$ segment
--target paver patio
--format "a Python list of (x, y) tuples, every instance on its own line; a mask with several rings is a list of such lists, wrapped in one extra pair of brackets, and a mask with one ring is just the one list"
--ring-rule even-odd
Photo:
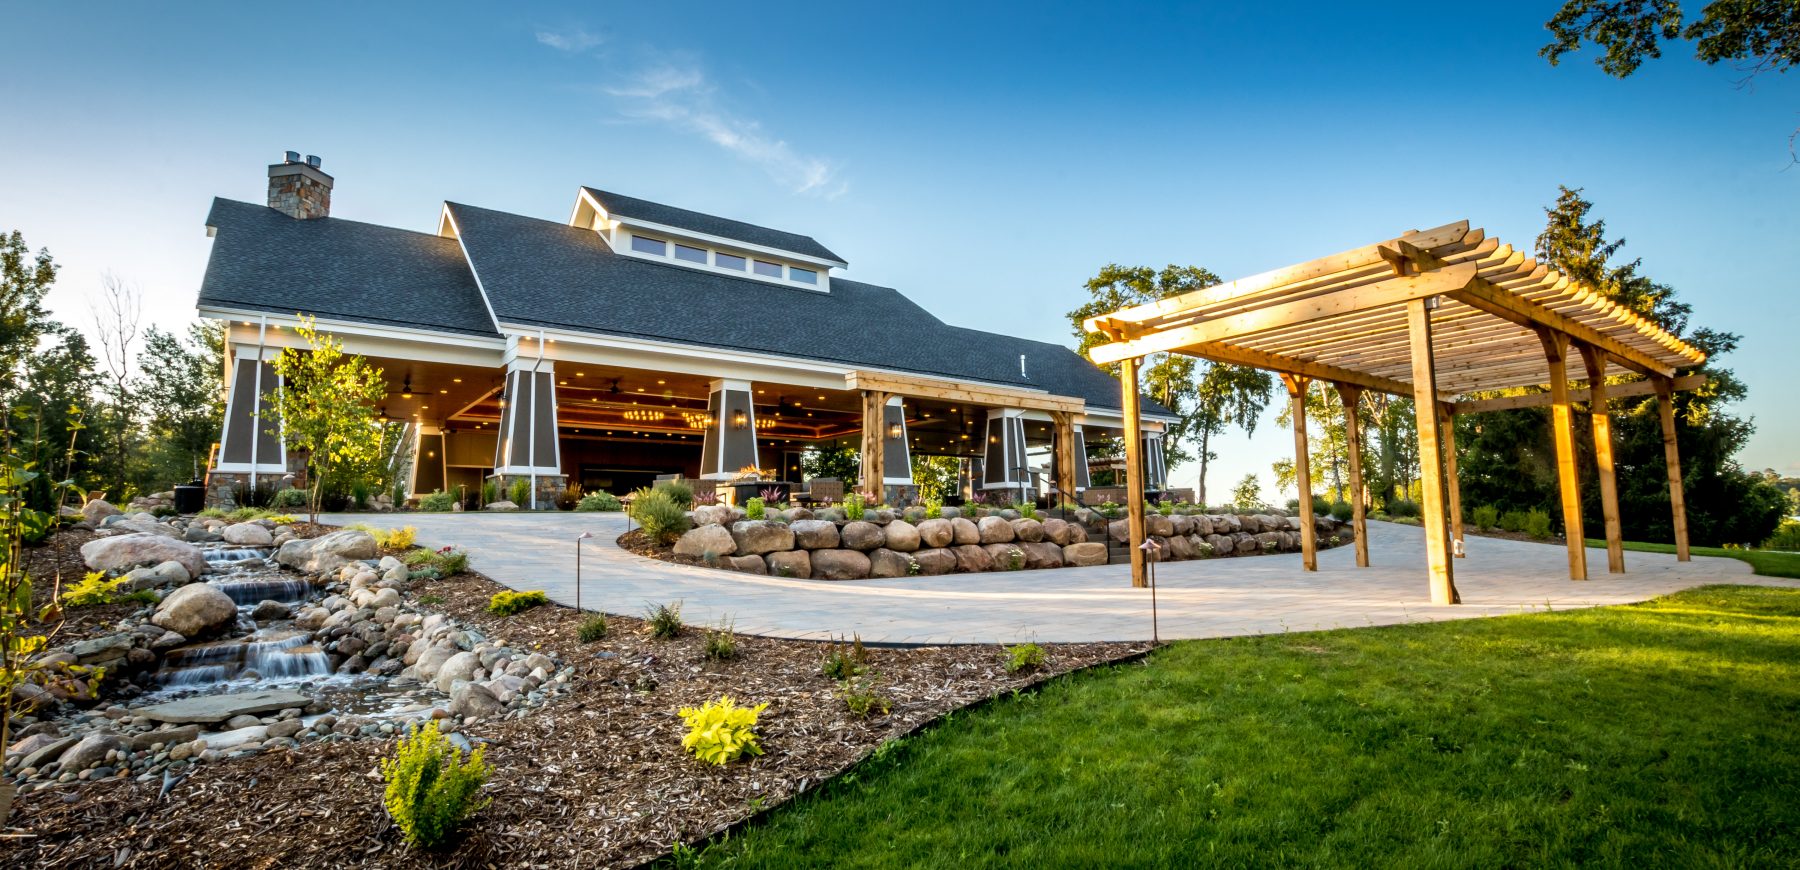
[[(649, 603), (681, 600), (686, 621), (697, 624), (729, 617), (741, 633), (816, 640), (859, 633), (866, 642), (898, 644), (1148, 640), (1151, 634), (1149, 590), (1131, 588), (1127, 565), (836, 582), (763, 577), (661, 562), (631, 554), (614, 543), (627, 527), (623, 515), (598, 513), (324, 515), (323, 522), (384, 527), (416, 526), (421, 545), (466, 547), (476, 570), (513, 589), (540, 589), (558, 603), (575, 604), (575, 537), (587, 530), (595, 537), (583, 543), (583, 607), (636, 615)], [(1627, 553), (1627, 575), (1605, 574), (1605, 550), (1589, 548), (1594, 579), (1578, 583), (1566, 579), (1566, 551), (1559, 545), (1470, 537), (1467, 557), (1454, 563), (1462, 606), (1435, 606), (1428, 599), (1421, 528), (1376, 522), (1368, 525), (1372, 567), (1357, 569), (1350, 546), (1320, 552), (1318, 573), (1303, 573), (1298, 554), (1188, 561), (1157, 566), (1157, 606), (1162, 639), (1197, 638), (1432, 621), (1635, 602), (1698, 585), (1725, 582), (1797, 587), (1800, 581), (1757, 576), (1739, 560), (1699, 557), (1682, 564), (1672, 555)]]

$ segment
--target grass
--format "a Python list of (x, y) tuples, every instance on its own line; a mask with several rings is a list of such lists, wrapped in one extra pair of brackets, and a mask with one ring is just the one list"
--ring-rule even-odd
[[(1700, 556), (1734, 558), (1750, 564), (1757, 575), (1790, 578), (1800, 578), (1800, 553), (1712, 547), (1691, 546), (1690, 555)], [(1628, 551), (1675, 554), (1674, 544), (1651, 543), (1625, 541), (1622, 547)], [(1602, 539), (1585, 539), (1588, 547), (1605, 548), (1606, 542)]]
[(1176, 643), (1138, 663), (1101, 668), (1052, 681), (1039, 692), (1011, 696), (886, 747), (859, 767), (699, 856), (702, 865), (755, 867), (1064, 866), (1794, 866), (1800, 856), (1800, 653), (1800, 591), (1716, 585), (1630, 606), (1417, 625)]

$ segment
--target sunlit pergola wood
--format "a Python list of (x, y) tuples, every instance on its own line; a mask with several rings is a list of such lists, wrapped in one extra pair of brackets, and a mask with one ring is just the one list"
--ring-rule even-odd
[[(1574, 579), (1585, 579), (1570, 403), (1584, 398), (1600, 406), (1599, 428), (1609, 430), (1604, 405), (1608, 398), (1698, 388), (1705, 379), (1677, 374), (1704, 361), (1703, 353), (1634, 312), (1461, 220), (1241, 279), (1089, 318), (1083, 327), (1109, 340), (1089, 351), (1096, 362), (1133, 361), (1151, 352), (1171, 352), (1274, 371), (1290, 379), (1290, 398), (1308, 378), (1337, 384), (1349, 418), (1362, 390), (1413, 398), (1419, 429), (1429, 576), (1434, 601), (1453, 603), (1457, 597), (1450, 562), (1451, 526), (1459, 540), (1462, 532), (1451, 421), (1456, 414), (1550, 405), (1557, 435), (1559, 488), (1570, 536), (1570, 571)], [(1595, 361), (1637, 372), (1647, 380), (1614, 385), (1590, 375), (1588, 387), (1575, 396), (1568, 381), (1567, 349), (1571, 343), (1592, 351)], [(1663, 398), (1664, 428), (1678, 538), (1686, 550), (1671, 403)], [(1352, 471), (1357, 507), (1361, 507), (1360, 434), (1352, 424)], [(1120, 380), (1129, 406), (1135, 405), (1136, 365)], [(1134, 410), (1126, 418), (1127, 447), (1136, 446), (1139, 427)], [(1524, 395), (1471, 399), (1467, 394), (1523, 390)], [(1358, 515), (1358, 565), (1368, 562)], [(1143, 541), (1140, 518), (1131, 531), (1133, 548)], [(1141, 478), (1129, 484), (1141, 493)]]
[(1440, 433), (1443, 449), (1444, 476), (1446, 489), (1446, 508), (1449, 521), (1453, 555), (1458, 558), (1466, 557), (1466, 544), (1464, 534), (1464, 522), (1457, 468), (1457, 454), (1452, 403), (1438, 402)]
[(1367, 510), (1362, 472), (1362, 441), (1359, 414), (1361, 388), (1338, 382), (1335, 386), (1344, 409), (1347, 453), (1350, 479), (1350, 491), (1348, 499), (1352, 506), (1352, 522), (1357, 566), (1369, 567), (1369, 554), (1366, 536), (1366, 516)]
[(891, 394), (877, 390), (865, 389), (862, 394), (861, 476), (861, 491), (875, 504), (881, 503), (885, 498), (884, 463), (886, 450), (883, 438), (885, 430), (885, 406)]
[(1284, 374), (1282, 378), (1289, 395), (1295, 446), (1295, 476), (1301, 525), (1300, 529), (1303, 567), (1307, 571), (1317, 571), (1316, 538), (1311, 482), (1309, 449), (1306, 420), (1306, 400), (1310, 382), (1307, 378)]
[(1148, 586), (1144, 551), (1141, 547), (1145, 539), (1145, 471), (1143, 465), (1143, 443), (1141, 421), (1141, 401), (1138, 389), (1138, 374), (1139, 360), (1136, 356), (1120, 360), (1120, 376), (1122, 387), (1122, 413), (1126, 464), (1128, 537), (1131, 544), (1129, 558), (1132, 586), (1142, 588)]
[(1077, 440), (1074, 430), (1074, 416), (1068, 412), (1050, 411), (1050, 415), (1054, 428), (1054, 447), (1055, 485), (1058, 491), (1058, 499), (1063, 502), (1072, 502), (1076, 500), (1077, 477), (1076, 472), (1075, 451), (1084, 448)]
[(1691, 559), (1685, 510), (1684, 484), (1677, 442), (1677, 432), (1675, 424), (1673, 396), (1676, 386), (1666, 378), (1654, 381), (1656, 389), (1672, 513), (1673, 535), (1679, 561), (1685, 562)]
[(1615, 473), (1608, 393), (1609, 387), (1606, 383), (1606, 355), (1589, 346), (1583, 346), (1581, 353), (1590, 384), (1590, 417), (1595, 453), (1596, 472), (1600, 490), (1604, 531), (1608, 556), (1608, 573), (1625, 573), (1623, 542)]

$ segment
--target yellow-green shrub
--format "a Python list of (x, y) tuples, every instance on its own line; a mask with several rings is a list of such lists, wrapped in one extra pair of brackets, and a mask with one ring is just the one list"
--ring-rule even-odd
[(503, 616), (513, 615), (543, 604), (547, 603), (547, 597), (543, 591), (503, 591), (492, 595), (488, 609), (492, 613)]
[(642, 527), (646, 535), (659, 543), (671, 544), (691, 528), (692, 523), (685, 511), (670, 495), (667, 488), (649, 490), (638, 490), (628, 513)]
[(465, 762), (460, 752), (434, 727), (414, 728), (398, 745), (395, 757), (381, 761), (381, 770), (385, 782), (384, 805), (408, 842), (426, 848), (440, 846), (463, 820), (490, 802), (477, 794), (492, 769), (484, 763), (484, 748), (476, 747)]
[(416, 528), (410, 525), (397, 529), (374, 531), (373, 533), (378, 545), (385, 549), (394, 550), (403, 550), (411, 548), (414, 544), (416, 536)]
[(71, 607), (95, 606), (113, 603), (120, 586), (126, 582), (126, 578), (122, 577), (109, 579), (104, 572), (90, 572), (85, 575), (84, 579), (63, 592), (60, 597), (61, 604)]
[(730, 696), (722, 696), (718, 701), (705, 703), (701, 708), (682, 708), (678, 713), (689, 729), (682, 742), (683, 747), (701, 761), (722, 766), (746, 755), (763, 755), (754, 730), (759, 715), (769, 704), (764, 703), (751, 708), (738, 707)]

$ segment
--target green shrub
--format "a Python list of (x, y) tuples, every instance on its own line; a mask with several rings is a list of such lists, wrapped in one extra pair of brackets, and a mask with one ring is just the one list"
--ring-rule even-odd
[(419, 596), (418, 603), (425, 606), (436, 606), (444, 604), (447, 600), (444, 596), (432, 593)]
[(152, 508), (150, 512), (154, 518), (163, 518), (177, 516), (179, 512), (174, 508), (170, 506), (157, 506)]
[(745, 511), (747, 520), (760, 520), (764, 519), (766, 510), (764, 500), (759, 497), (751, 497), (745, 503)]
[(1037, 508), (1035, 502), (1018, 502), (1011, 505), (1015, 510), (1019, 512), (1022, 518), (1033, 519), (1037, 519)]
[(1526, 516), (1524, 528), (1524, 532), (1533, 538), (1542, 540), (1551, 537), (1551, 521), (1549, 516), (1545, 511), (1533, 509)]
[(942, 517), (942, 502), (938, 499), (929, 499), (924, 502), (925, 516), (926, 519), (937, 519)]
[(655, 489), (665, 494), (684, 511), (692, 508), (694, 503), (694, 493), (692, 488), (686, 484), (671, 480), (657, 483)]
[(263, 515), (264, 511), (262, 509), (250, 507), (243, 507), (232, 511), (226, 515), (226, 519), (230, 522), (235, 523), (247, 522), (258, 518)]
[(197, 514), (198, 517), (209, 518), (223, 518), (227, 515), (224, 510), (218, 507), (210, 507), (204, 509)]
[(766, 702), (753, 707), (738, 707), (730, 696), (722, 696), (718, 701), (707, 703), (699, 708), (681, 708), (678, 713), (689, 729), (682, 742), (682, 746), (702, 761), (722, 766), (743, 756), (764, 754), (754, 730), (759, 714), (768, 706)]
[(433, 512), (447, 512), (452, 510), (455, 503), (454, 494), (439, 490), (419, 498), (419, 510)]
[(867, 668), (868, 658), (867, 651), (860, 639), (860, 635), (856, 634), (851, 645), (847, 646), (835, 641), (827, 646), (825, 656), (821, 666), (821, 673), (828, 678), (841, 682), (863, 673)]
[(278, 508), (288, 508), (305, 507), (308, 503), (309, 493), (305, 490), (292, 487), (288, 487), (277, 491), (271, 499), (271, 506)]
[(681, 619), (681, 603), (649, 605), (645, 616), (647, 630), (653, 638), (664, 640), (676, 638), (680, 635), (683, 625)]
[(408, 843), (425, 848), (441, 847), (461, 822), (484, 807), (489, 801), (477, 795), (492, 769), (484, 763), (484, 747), (476, 747), (465, 762), (461, 752), (434, 727), (415, 728), (399, 743), (394, 757), (380, 762), (385, 783), (384, 805)]
[(457, 575), (466, 571), (469, 563), (469, 557), (467, 552), (454, 546), (446, 546), (432, 554), (431, 565), (443, 578)]
[(103, 605), (113, 603), (120, 588), (126, 581), (126, 577), (108, 578), (105, 572), (87, 572), (84, 579), (62, 592), (58, 600), (66, 607), (83, 607)]
[(709, 628), (706, 633), (704, 651), (707, 658), (721, 661), (735, 659), (738, 654), (738, 640), (731, 623), (727, 618), (722, 618), (716, 628)]
[(1328, 515), (1332, 509), (1332, 504), (1330, 500), (1323, 496), (1315, 494), (1312, 498), (1312, 508), (1315, 516)]
[(502, 616), (510, 616), (549, 602), (543, 591), (503, 591), (493, 595), (488, 606), (489, 612)]
[(487, 480), (482, 483), (481, 488), (481, 501), (483, 505), (499, 500), (499, 495), (498, 482), (493, 480)]
[(578, 637), (581, 643), (591, 643), (605, 638), (608, 630), (607, 621), (604, 614), (594, 614), (583, 620), (578, 629)]
[(617, 497), (606, 491), (597, 491), (585, 495), (578, 501), (576, 507), (576, 511), (618, 511), (622, 509), (623, 505)]
[(1329, 508), (1329, 513), (1333, 518), (1339, 522), (1348, 522), (1352, 520), (1354, 515), (1354, 507), (1351, 503), (1343, 501), (1339, 501), (1331, 504)]
[(437, 555), (433, 552), (423, 549), (413, 549), (402, 554), (397, 558), (410, 567), (415, 567), (431, 563)]
[(671, 544), (691, 528), (691, 521), (686, 512), (664, 488), (650, 490), (640, 490), (631, 505), (630, 515), (651, 539), (660, 544)]
[(1388, 500), (1385, 511), (1393, 517), (1418, 517), (1420, 513), (1420, 507), (1416, 502), (1406, 499), (1397, 498)]
[(1477, 528), (1486, 529), (1495, 527), (1498, 522), (1498, 509), (1490, 505), (1486, 505), (1473, 508), (1471, 521)]
[(531, 483), (529, 479), (521, 477), (512, 483), (508, 490), (509, 500), (522, 509), (528, 509), (533, 508)]
[(853, 677), (841, 681), (838, 695), (845, 703), (850, 713), (859, 718), (868, 718), (874, 715), (884, 715), (891, 711), (891, 702), (878, 688), (876, 675), (872, 673)]
[(1023, 551), (1016, 547), (1008, 549), (1006, 560), (1002, 568), (1007, 571), (1014, 571), (1021, 570), (1025, 564), (1025, 556)]
[(846, 495), (844, 501), (844, 508), (847, 520), (854, 521), (863, 520), (865, 513), (865, 499), (859, 494), (852, 493)]
[(1015, 673), (1042, 668), (1047, 663), (1047, 652), (1034, 642), (1005, 647), (1007, 658), (1003, 668), (1009, 673)]
[(1800, 551), (1800, 521), (1789, 519), (1782, 521), (1773, 535), (1761, 545), (1763, 549), (1788, 551)]
[(1527, 515), (1524, 511), (1506, 511), (1500, 515), (1498, 521), (1498, 527), (1504, 531), (1516, 533), (1523, 532), (1527, 521)]

